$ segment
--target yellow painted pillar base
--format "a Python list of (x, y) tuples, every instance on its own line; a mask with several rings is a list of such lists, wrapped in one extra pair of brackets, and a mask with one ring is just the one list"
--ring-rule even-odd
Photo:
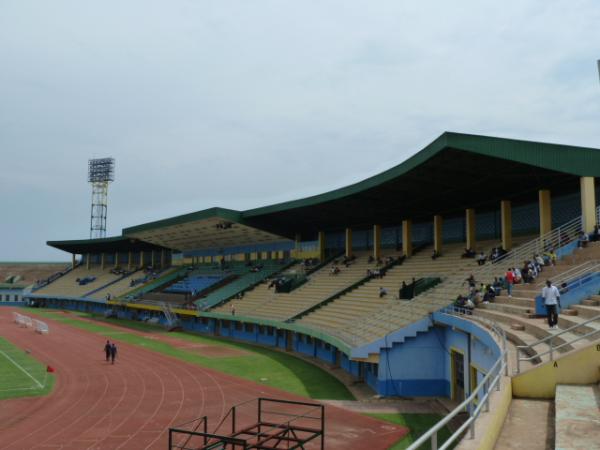
[(551, 200), (550, 190), (539, 190), (539, 207), (540, 229), (540, 237), (548, 233), (552, 230), (552, 223)]
[(503, 200), (501, 203), (501, 230), (502, 246), (504, 250), (509, 251), (512, 249), (512, 211), (511, 202), (507, 200)]
[(346, 228), (345, 233), (345, 256), (349, 259), (352, 255), (352, 247), (353, 243), (352, 236), (352, 229), (350, 228)]
[(381, 256), (381, 226), (379, 225), (374, 225), (373, 228), (373, 257), (377, 260), (382, 257)]
[(321, 231), (319, 231), (318, 236), (318, 248), (320, 262), (325, 260), (325, 232)]
[(581, 205), (582, 217), (582, 227), (584, 232), (588, 233), (593, 231), (597, 221), (596, 212), (595, 187), (595, 181), (594, 177), (580, 177), (580, 184)]
[(105, 254), (103, 253), (101, 253), (101, 270), (104, 270), (105, 268)]
[(402, 249), (404, 257), (408, 257), (412, 256), (413, 249), (412, 242), (412, 220), (402, 220)]
[(76, 256), (74, 253), (72, 256), (72, 269), (75, 269), (76, 265)]
[(475, 213), (475, 209), (469, 208), (471, 209), (466, 209), (465, 226), (466, 224), (466, 248), (475, 251), (476, 249), (476, 232)]
[(441, 215), (435, 215), (434, 218), (433, 235), (434, 245), (434, 249), (438, 254), (442, 254), (443, 239), (442, 238), (442, 229), (443, 219)]
[(115, 268), (117, 268), (119, 264), (119, 256), (118, 258), (119, 253), (117, 252), (115, 252), (114, 267)]

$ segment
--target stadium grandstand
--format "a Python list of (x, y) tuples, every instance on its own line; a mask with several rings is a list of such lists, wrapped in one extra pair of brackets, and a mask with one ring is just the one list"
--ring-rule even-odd
[[(174, 318), (183, 329), (280, 348), (314, 358), (346, 372), (357, 383), (362, 383), (383, 397), (446, 397), (457, 407), (444, 421), (461, 417), (462, 448), (489, 448), (512, 432), (510, 420), (505, 422), (513, 398), (556, 398), (557, 414), (577, 416), (576, 405), (558, 404), (562, 385), (592, 385), (600, 382), (600, 240), (598, 229), (598, 188), (594, 180), (600, 176), (600, 149), (596, 149), (446, 132), (405, 162), (364, 181), (319, 195), (239, 212), (217, 207), (122, 229), (122, 235), (103, 239), (48, 241), (48, 245), (72, 254), (72, 267), (40, 283), (24, 296), (34, 306), (108, 313), (124, 318), (155, 317), (158, 322), (171, 324)], [(547, 278), (563, 290), (558, 329), (549, 329), (540, 293)], [(410, 448), (437, 439), (435, 427)], [(512, 286), (509, 269), (523, 281)]]

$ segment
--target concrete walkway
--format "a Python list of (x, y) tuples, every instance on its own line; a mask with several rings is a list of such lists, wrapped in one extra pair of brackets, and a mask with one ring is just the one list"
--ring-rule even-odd
[(423, 414), (436, 414), (443, 415), (447, 414), (449, 410), (447, 405), (435, 398), (420, 398), (418, 399), (378, 399), (358, 401), (324, 400), (325, 403), (345, 409), (362, 413), (377, 413), (400, 414), (410, 413)]
[(501, 433), (494, 450), (554, 450), (554, 402), (550, 400), (539, 400), (513, 399)]

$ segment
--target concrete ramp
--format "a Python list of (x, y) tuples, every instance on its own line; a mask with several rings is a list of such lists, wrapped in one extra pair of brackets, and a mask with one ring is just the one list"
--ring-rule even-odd
[(581, 450), (600, 449), (600, 385), (558, 385), (556, 389), (555, 402), (555, 450)]

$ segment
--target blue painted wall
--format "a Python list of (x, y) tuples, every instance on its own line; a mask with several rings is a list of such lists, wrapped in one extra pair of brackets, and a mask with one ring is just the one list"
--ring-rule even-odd
[[(339, 362), (342, 369), (357, 378), (361, 378), (379, 394), (386, 396), (451, 396), (451, 381), (450, 350), (458, 350), (464, 354), (465, 389), (468, 395), (470, 380), (470, 363), (480, 370), (479, 378), (495, 361), (500, 351), (492, 338), (483, 330), (469, 322), (441, 314), (435, 312), (434, 317), (436, 324), (428, 329), (424, 328), (411, 337), (404, 337), (404, 343), (394, 343), (390, 348), (381, 348), (379, 364), (363, 363), (349, 360), (348, 355), (341, 353)], [(230, 321), (221, 321), (219, 332), (221, 336), (275, 347), (286, 348), (287, 333), (292, 333), (292, 347), (294, 351), (308, 356), (315, 357), (332, 365), (336, 364), (336, 348), (317, 339), (296, 333)], [(62, 308), (101, 313), (109, 306), (102, 303), (52, 299), (47, 302), (50, 307)], [(217, 320), (194, 318), (182, 318), (182, 325), (186, 331), (214, 334)], [(127, 319), (138, 318), (162, 317), (162, 313), (125, 310), (120, 316)]]

